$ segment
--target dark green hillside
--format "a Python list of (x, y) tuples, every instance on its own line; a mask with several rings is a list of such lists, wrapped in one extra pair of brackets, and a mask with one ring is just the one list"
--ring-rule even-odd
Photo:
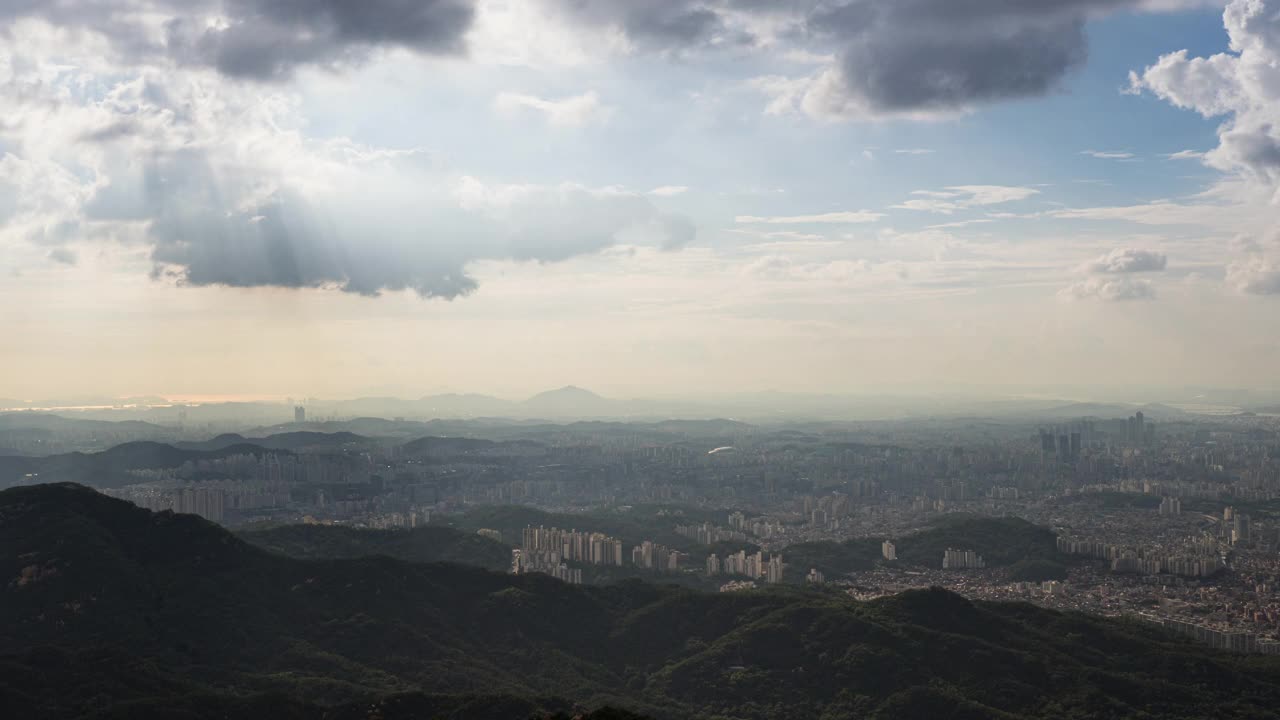
[(862, 604), (834, 591), (787, 588), (721, 595), (632, 581), (601, 587), (574, 587), (542, 575), (512, 576), (458, 565), (409, 563), (381, 556), (347, 560), (302, 560), (267, 552), (195, 517), (152, 513), (71, 484), (0, 491), (0, 715), (5, 717), (218, 718), (521, 718), (612, 706), (670, 720), (719, 717), (746, 720), (809, 718), (1276, 718), (1280, 702), (1280, 658), (1219, 654), (1143, 626), (1024, 605), (974, 602), (935, 588)]
[[(1017, 518), (992, 518), (968, 516), (946, 516), (927, 529), (895, 540), (899, 563), (939, 568), (946, 548), (974, 550), (984, 557), (989, 567), (1018, 566), (1017, 571), (1028, 580), (1057, 578), (1066, 571), (1056, 549), (1056, 536), (1052, 531)], [(881, 558), (881, 539), (859, 538), (838, 543), (832, 541), (801, 543), (783, 549), (789, 580), (799, 582), (812, 566), (831, 576), (871, 569)]]
[(881, 540), (860, 538), (841, 542), (824, 541), (801, 543), (789, 546), (782, 551), (786, 565), (786, 574), (788, 581), (801, 582), (810, 568), (816, 568), (833, 579), (837, 576), (857, 571), (870, 570), (881, 557)]
[(656, 506), (648, 506), (625, 512), (583, 514), (553, 513), (526, 506), (487, 506), (474, 509), (455, 521), (459, 527), (469, 530), (488, 528), (501, 531), (505, 541), (518, 545), (524, 528), (531, 526), (554, 527), (604, 533), (622, 540), (628, 549), (646, 540), (664, 544), (670, 547), (695, 554), (697, 558), (705, 558), (707, 552), (705, 547), (686, 537), (676, 534), (674, 529), (677, 525), (702, 523), (703, 515), (658, 514), (664, 509)]
[(1159, 507), (1161, 500), (1159, 496), (1112, 491), (1093, 493), (1082, 493), (1063, 497), (1060, 501), (1065, 504), (1083, 504), (1092, 505), (1107, 509), (1145, 509), (1154, 510)]
[(1050, 530), (1018, 518), (1009, 517), (997, 518), (964, 516), (945, 516), (926, 530), (897, 540), (897, 555), (901, 562), (940, 568), (945, 550), (949, 548), (975, 551), (984, 558), (989, 567), (1007, 566), (1029, 558), (1054, 559), (1058, 557), (1055, 534)]
[(73, 453), (34, 458), (22, 457), (0, 457), (0, 488), (32, 480), (23, 476), (34, 473), (38, 482), (71, 482), (104, 488), (118, 487), (139, 481), (126, 471), (136, 469), (177, 468), (189, 461), (216, 459), (237, 455), (290, 454), (288, 450), (269, 450), (253, 444), (231, 445), (214, 450), (195, 450), (179, 448), (168, 444), (152, 442), (132, 442), (118, 445), (100, 453)]
[(497, 442), (489, 440), (458, 437), (423, 437), (403, 444), (400, 448), (402, 456), (408, 458), (418, 458), (428, 462), (463, 462), (472, 461), (483, 458), (490, 463), (507, 456), (520, 455), (541, 455), (548, 449), (542, 444), (530, 441)]
[(211, 451), (239, 445), (254, 445), (269, 449), (298, 451), (305, 450), (339, 450), (350, 447), (359, 447), (375, 443), (373, 439), (349, 432), (337, 432), (329, 433), (309, 431), (295, 431), (274, 434), (259, 438), (248, 438), (235, 433), (222, 434), (206, 441), (188, 441), (174, 443), (174, 446), (182, 449)]
[(427, 526), (406, 530), (382, 530), (320, 525), (290, 525), (240, 532), (239, 537), (256, 546), (290, 557), (302, 559), (341, 559), (382, 555), (416, 563), (447, 562), (475, 566), (501, 572), (509, 569), (511, 562), (511, 547), (476, 534), (442, 526)]

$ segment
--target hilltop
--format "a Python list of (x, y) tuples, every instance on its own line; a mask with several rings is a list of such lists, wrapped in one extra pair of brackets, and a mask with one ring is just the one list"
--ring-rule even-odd
[(617, 414), (623, 409), (620, 403), (604, 398), (591, 391), (575, 386), (566, 386), (561, 388), (547, 391), (537, 394), (521, 403), (522, 409), (536, 415), (589, 417)]

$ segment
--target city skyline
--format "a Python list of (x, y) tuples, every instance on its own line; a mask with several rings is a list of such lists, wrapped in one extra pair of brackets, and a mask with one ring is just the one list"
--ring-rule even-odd
[(1273, 321), (1280, 287), (1280, 246), (1276, 246), (1277, 136), (1275, 0), (1079, 0), (1014, 6), (982, 0), (957, 9), (938, 1), (762, 4), (735, 0), (576, 4), (559, 0), (440, 0), (412, 5), (374, 2), (357, 16), (325, 2), (306, 18), (274, 3), (111, 0), (79, 14), (52, 3), (0, 7), (0, 96), (12, 112), (0, 136), (0, 328), (14, 343), (0, 397), (350, 395), (470, 391), (510, 396), (573, 383), (611, 394), (782, 391), (862, 392), (886, 386), (1219, 385), (1275, 390), (1280, 348)]

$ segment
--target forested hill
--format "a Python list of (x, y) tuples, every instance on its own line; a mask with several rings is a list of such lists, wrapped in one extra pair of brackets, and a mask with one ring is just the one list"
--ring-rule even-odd
[(323, 525), (284, 525), (270, 528), (247, 530), (238, 533), (239, 537), (253, 545), (290, 557), (315, 560), (368, 557), (382, 555), (417, 563), (447, 562), (480, 567), (500, 572), (509, 569), (511, 564), (511, 547), (477, 534), (439, 526), (426, 526), (410, 529), (382, 530)]
[[(1050, 566), (1065, 574), (1056, 545), (1056, 535), (1048, 529), (1014, 517), (995, 518), (964, 515), (949, 515), (939, 519), (926, 529), (900, 538), (893, 538), (899, 563), (940, 569), (944, 552), (949, 548), (973, 550), (983, 557), (989, 567), (1013, 566), (1015, 572), (1027, 565)], [(783, 550), (791, 573), (800, 578), (812, 566), (832, 576), (869, 569), (881, 559), (881, 538), (856, 538), (842, 542), (824, 541), (795, 544)]]
[(77, 482), (104, 488), (118, 487), (138, 482), (138, 477), (129, 474), (129, 470), (177, 468), (188, 462), (218, 459), (239, 455), (288, 454), (288, 450), (270, 450), (253, 444), (236, 444), (224, 446), (214, 450), (191, 450), (157, 442), (140, 441), (125, 443), (97, 453), (71, 453), (41, 457), (24, 457), (0, 456), (0, 488), (25, 481), (28, 475), (65, 482)]
[(1220, 654), (1137, 625), (1015, 604), (974, 603), (942, 590), (918, 591), (863, 604), (839, 594), (797, 589), (711, 594), (637, 582), (578, 588), (541, 575), (514, 576), (450, 564), (417, 564), (384, 557), (305, 561), (262, 550), (197, 517), (145, 511), (73, 484), (11, 488), (0, 497), (0, 716), (25, 718), (140, 717), (522, 718), (613, 706), (659, 718), (1122, 718), (1275, 718), (1280, 707), (1280, 661)]

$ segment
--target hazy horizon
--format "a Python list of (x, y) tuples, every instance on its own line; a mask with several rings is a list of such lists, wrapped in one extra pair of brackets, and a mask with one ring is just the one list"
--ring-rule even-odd
[(748, 401), (765, 402), (774, 397), (781, 403), (803, 399), (896, 400), (907, 402), (945, 402), (959, 405), (1019, 402), (1103, 403), (1115, 404), (1232, 405), (1268, 404), (1280, 400), (1280, 392), (1261, 388), (1128, 385), (1124, 386), (1082, 385), (1032, 387), (1012, 385), (882, 385), (875, 388), (790, 390), (773, 386), (733, 391), (685, 391), (669, 388), (595, 387), (572, 383), (551, 387), (500, 389), (439, 387), (417, 391), (378, 388), (347, 394), (206, 394), (152, 393), (113, 395), (104, 393), (60, 394), (42, 397), (0, 392), (0, 410), (28, 408), (68, 408), (97, 406), (185, 404), (194, 405), (249, 403), (292, 405), (314, 403), (329, 405), (382, 399), (410, 402), (446, 397), (491, 399), (517, 405), (540, 396), (566, 390), (581, 390), (605, 400), (616, 401), (683, 402), (692, 404)]

